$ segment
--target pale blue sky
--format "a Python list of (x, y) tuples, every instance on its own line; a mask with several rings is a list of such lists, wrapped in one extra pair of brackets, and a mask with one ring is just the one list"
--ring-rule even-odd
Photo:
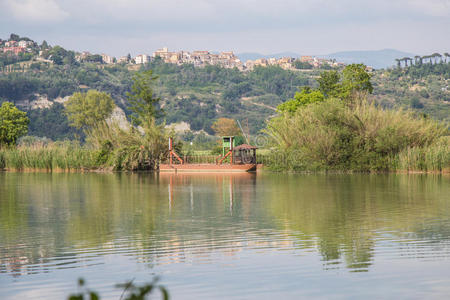
[(96, 0), (0, 0), (0, 38), (6, 38), (12, 32), (29, 37), (40, 42), (45, 39), (53, 45), (59, 44), (68, 49), (87, 50), (97, 53), (107, 53), (118, 56), (128, 54), (150, 53), (158, 48), (166, 46), (174, 50), (189, 50), (200, 49), (221, 51), (272, 53), (290, 51), (302, 54), (324, 54), (346, 50), (373, 50), (392, 48), (418, 54), (437, 52), (450, 52), (450, 0), (275, 0)]

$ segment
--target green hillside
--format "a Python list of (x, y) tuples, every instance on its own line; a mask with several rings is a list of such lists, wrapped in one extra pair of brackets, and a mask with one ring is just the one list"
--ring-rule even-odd
[[(146, 65), (122, 64), (102, 64), (100, 55), (90, 55), (80, 60), (76, 60), (77, 53), (55, 46), (30, 42), (29, 53), (15, 57), (9, 54), (1, 54), (0, 59), (0, 102), (11, 101), (27, 111), (31, 120), (29, 134), (57, 139), (71, 138), (81, 133), (68, 126), (67, 118), (63, 113), (63, 98), (71, 95), (75, 92), (93, 89), (110, 93), (118, 106), (128, 115), (126, 97), (131, 85), (131, 78), (135, 72), (150, 69), (159, 77), (156, 88), (156, 94), (160, 97), (164, 115), (160, 122), (172, 123), (185, 122), (189, 124), (192, 131), (204, 131), (212, 134), (211, 125), (218, 117), (236, 118), (249, 127), (250, 132), (254, 134), (264, 128), (267, 120), (276, 114), (275, 106), (291, 98), (303, 86), (314, 86), (318, 75), (324, 70), (317, 69), (289, 71), (276, 66), (266, 67), (256, 67), (253, 71), (247, 72), (215, 66), (197, 68), (192, 65), (181, 65), (167, 64), (157, 59)], [(371, 96), (382, 106), (388, 108), (410, 108), (435, 119), (450, 121), (450, 93), (449, 89), (450, 63), (445, 60), (430, 62), (400, 68), (376, 71), (372, 73), (374, 92)], [(39, 99), (48, 101), (42, 105), (30, 105)]]

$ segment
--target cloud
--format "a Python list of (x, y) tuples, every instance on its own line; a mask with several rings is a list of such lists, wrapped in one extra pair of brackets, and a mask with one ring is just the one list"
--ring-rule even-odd
[[(69, 48), (84, 49), (101, 52), (109, 50), (116, 53), (143, 52), (166, 46), (177, 49), (198, 48), (221, 50), (276, 52), (291, 50), (303, 53), (325, 53), (349, 49), (368, 49), (395, 48), (420, 53), (432, 48), (447, 52), (450, 45), (449, 39), (442, 38), (450, 35), (450, 0), (257, 0), (54, 0), (0, 0), (0, 34), (6, 36), (13, 32), (58, 43)], [(62, 22), (61, 26), (53, 26), (51, 22)]]
[(65, 11), (53, 0), (6, 0), (6, 6), (10, 11), (13, 17), (19, 21), (26, 22), (26, 23), (41, 22), (45, 23), (50, 22), (57, 22), (61, 21), (65, 19), (69, 16), (69, 13)]

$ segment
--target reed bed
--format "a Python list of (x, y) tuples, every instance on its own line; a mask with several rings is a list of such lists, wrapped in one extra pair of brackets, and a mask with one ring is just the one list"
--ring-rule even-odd
[(399, 153), (394, 164), (397, 171), (418, 172), (441, 172), (450, 173), (450, 137), (443, 137), (439, 142), (426, 148), (422, 148), (416, 147), (408, 148)]
[(96, 151), (80, 147), (60, 146), (46, 146), (44, 147), (21, 147), (6, 149), (0, 149), (0, 169), (20, 171), (30, 171), (35, 170), (52, 172), (50, 171), (75, 171), (95, 169), (101, 167), (95, 163), (97, 155)]
[(450, 169), (449, 155), (448, 129), (446, 125), (430, 119), (419, 117), (408, 111), (396, 110), (385, 110), (368, 103), (364, 99), (350, 106), (336, 99), (330, 99), (320, 103), (307, 105), (293, 114), (285, 114), (271, 120), (266, 131), (271, 138), (274, 151), (269, 158), (263, 158), (268, 162), (268, 166), (275, 170), (308, 171), (322, 170), (375, 172), (386, 171), (411, 171), (440, 172)]

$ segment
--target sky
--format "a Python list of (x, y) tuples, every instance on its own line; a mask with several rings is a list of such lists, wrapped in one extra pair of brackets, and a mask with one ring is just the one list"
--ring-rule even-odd
[(45, 40), (52, 45), (60, 45), (67, 49), (120, 56), (130, 53), (134, 55), (145, 53), (150, 54), (156, 49), (167, 47), (171, 50), (189, 50), (232, 51), (236, 53), (251, 52), (270, 54), (290, 51), (303, 55), (321, 55), (339, 51), (393, 49), (424, 55), (436, 52), (450, 52), (450, 0), (240, 0), (54, 0), (0, 0), (0, 38), (6, 39), (12, 32), (39, 42)]

